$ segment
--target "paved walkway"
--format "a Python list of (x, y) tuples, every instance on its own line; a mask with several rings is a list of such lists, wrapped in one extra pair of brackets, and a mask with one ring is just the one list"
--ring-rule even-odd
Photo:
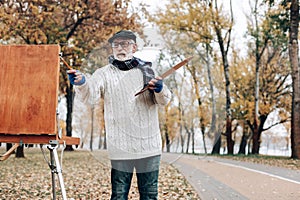
[(181, 154), (164, 153), (162, 157), (162, 161), (171, 164), (179, 170), (187, 179), (199, 194), (201, 200), (243, 200), (247, 199), (260, 200), (293, 200), (300, 199), (300, 170), (291, 170), (282, 168), (263, 165), (230, 160), (213, 157), (206, 157)]

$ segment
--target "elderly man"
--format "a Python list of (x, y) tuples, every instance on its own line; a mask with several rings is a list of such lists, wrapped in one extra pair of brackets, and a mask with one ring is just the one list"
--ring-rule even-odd
[[(167, 104), (171, 98), (171, 92), (164, 84), (160, 77), (156, 77), (154, 72), (151, 67), (152, 63), (144, 61), (133, 56), (137, 49), (136, 36), (133, 32), (127, 30), (123, 30), (114, 34), (108, 41), (111, 45), (113, 54), (109, 58), (109, 64), (96, 70), (90, 78), (86, 78), (81, 72), (74, 70), (67, 70), (71, 84), (75, 85), (75, 91), (81, 101), (88, 103), (96, 103), (101, 97), (104, 98), (104, 114), (107, 142), (107, 146), (112, 168), (111, 170), (112, 200), (116, 199), (121, 200), (128, 199), (128, 194), (130, 189), (132, 177), (135, 169), (137, 178), (139, 194), (141, 200), (158, 199), (158, 180), (162, 142), (159, 128), (158, 111), (158, 106)], [(146, 85), (149, 85), (149, 90), (137, 96), (134, 95)]]

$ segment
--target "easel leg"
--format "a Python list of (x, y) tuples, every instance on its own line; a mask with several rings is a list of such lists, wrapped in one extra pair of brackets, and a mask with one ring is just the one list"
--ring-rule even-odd
[(50, 150), (50, 167), (51, 171), (52, 185), (52, 190), (53, 200), (56, 200), (56, 188), (55, 183), (56, 185), (55, 180), (55, 172), (56, 174), (55, 162), (54, 158), (53, 151), (52, 149), (48, 149)]
[(66, 193), (63, 179), (62, 174), (62, 169), (60, 165), (58, 156), (57, 152), (58, 144), (59, 144), (57, 140), (51, 140), (50, 143), (51, 144), (46, 147), (50, 150), (51, 166), (50, 165), (52, 176), (52, 184), (53, 200), (57, 199), (56, 198), (55, 185), (55, 173), (57, 173), (60, 186), (63, 199), (63, 200), (67, 200), (67, 196)]
[(0, 161), (4, 161), (5, 160), (13, 153), (16, 148), (17, 150), (17, 148), (19, 145), (19, 143), (17, 143), (9, 149), (6, 153), (0, 156)]

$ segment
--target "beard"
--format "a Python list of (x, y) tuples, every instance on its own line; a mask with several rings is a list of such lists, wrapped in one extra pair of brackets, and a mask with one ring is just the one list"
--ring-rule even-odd
[(133, 58), (133, 52), (131, 51), (132, 52), (124, 53), (126, 52), (115, 53), (113, 54), (115, 59), (119, 60), (120, 61), (125, 61)]

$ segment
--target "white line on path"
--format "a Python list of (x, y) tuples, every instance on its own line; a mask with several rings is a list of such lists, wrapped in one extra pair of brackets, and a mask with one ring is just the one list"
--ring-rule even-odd
[(217, 161), (213, 161), (220, 164), (229, 166), (243, 169), (254, 172), (270, 176), (271, 177), (277, 178), (282, 180), (291, 182), (297, 184), (299, 184), (300, 186), (300, 182), (286, 178), (272, 174), (265, 172), (257, 170), (256, 170), (249, 168), (238, 165), (237, 165), (226, 163), (221, 162)]

